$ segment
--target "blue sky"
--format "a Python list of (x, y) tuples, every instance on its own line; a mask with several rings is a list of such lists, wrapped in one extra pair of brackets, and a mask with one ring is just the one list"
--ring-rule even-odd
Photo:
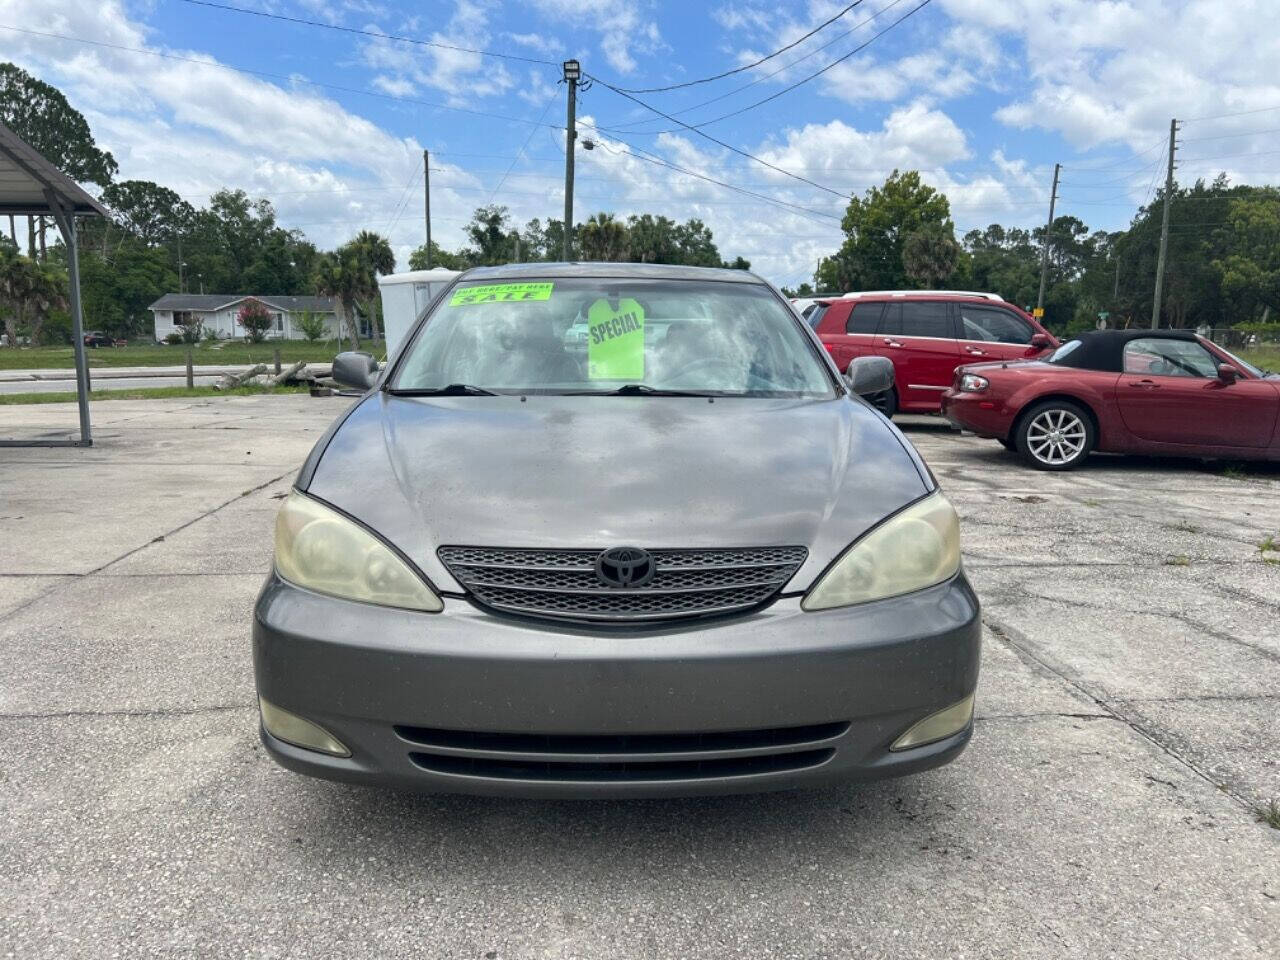
[[(1122, 227), (1160, 179), (1170, 117), (1192, 118), (1182, 131), (1180, 180), (1226, 171), (1238, 182), (1274, 182), (1280, 169), (1280, 39), (1272, 0), (1164, 3), (1159, 0), (934, 0), (911, 14), (921, 0), (864, 0), (825, 29), (768, 63), (713, 83), (638, 97), (690, 124), (747, 107), (868, 44), (821, 76), (765, 104), (704, 127), (711, 136), (825, 187), (808, 185), (657, 117), (598, 83), (580, 97), (581, 132), (599, 145), (578, 153), (577, 220), (597, 210), (700, 218), (711, 226), (724, 256), (742, 255), (774, 282), (795, 284), (838, 245), (842, 195), (859, 194), (896, 168), (915, 168), (950, 197), (957, 226), (1036, 225), (1045, 217), (1053, 163), (1064, 164), (1058, 209), (1097, 227)], [(393, 34), (555, 63), (576, 55), (586, 71), (619, 88), (650, 88), (688, 81), (744, 65), (800, 37), (849, 4), (830, 0), (670, 2), (661, 0), (227, 0), (232, 5), (366, 31), (362, 34), (296, 24), (171, 0), (0, 0), (0, 54), (65, 90), (121, 164), (121, 175), (165, 182), (199, 205), (219, 186), (239, 187), (273, 200), (283, 223), (330, 247), (365, 227), (389, 233), (402, 261), (423, 236), (421, 149), (431, 149), (433, 229), (437, 241), (455, 247), (472, 208), (491, 201), (506, 204), (518, 221), (561, 216), (564, 96), (559, 67), (367, 36)], [(780, 202), (775, 204), (697, 179), (690, 170)]]

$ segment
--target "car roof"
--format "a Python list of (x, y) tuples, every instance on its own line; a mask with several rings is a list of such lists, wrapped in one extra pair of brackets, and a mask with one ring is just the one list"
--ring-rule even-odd
[(1117, 372), (1123, 370), (1123, 351), (1125, 344), (1137, 339), (1149, 339), (1197, 341), (1197, 337), (1192, 331), (1180, 330), (1128, 329), (1083, 332), (1068, 339), (1082, 343), (1056, 363), (1063, 366), (1078, 368)]
[(640, 279), (668, 279), (713, 281), (765, 285), (765, 281), (750, 271), (736, 269), (657, 264), (602, 262), (531, 262), (469, 269), (458, 278), (459, 282), (481, 280), (505, 280), (518, 281), (541, 278), (608, 277), (628, 277)]

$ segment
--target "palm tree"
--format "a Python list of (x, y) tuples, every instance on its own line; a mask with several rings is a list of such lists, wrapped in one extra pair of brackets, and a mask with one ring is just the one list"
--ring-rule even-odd
[(19, 330), (30, 324), (29, 336), (34, 343), (39, 339), (40, 330), (50, 311), (56, 307), (65, 307), (67, 302), (65, 290), (66, 277), (52, 264), (43, 264), (22, 255), (6, 243), (0, 247), (0, 308), (4, 313), (4, 327), (11, 344), (16, 345)]
[(362, 303), (370, 320), (373, 339), (379, 340), (377, 317), (374, 301), (378, 294), (377, 276), (394, 272), (396, 264), (395, 257), (387, 238), (368, 230), (363, 230), (342, 249), (354, 262), (356, 267), (356, 279), (355, 299)]
[(902, 255), (903, 265), (907, 276), (927, 289), (931, 289), (954, 272), (958, 261), (960, 250), (950, 227), (939, 224), (929, 224), (908, 235), (903, 246)]
[(350, 330), (353, 345), (358, 349), (360, 345), (359, 333), (354, 320), (353, 308), (357, 298), (357, 281), (355, 263), (344, 254), (343, 248), (336, 252), (322, 254), (317, 261), (314, 283), (318, 294), (334, 298), (340, 337), (344, 325)]
[(625, 224), (615, 219), (612, 214), (601, 212), (591, 216), (581, 227), (578, 234), (580, 253), (583, 260), (607, 261), (619, 262), (627, 258), (628, 232)]

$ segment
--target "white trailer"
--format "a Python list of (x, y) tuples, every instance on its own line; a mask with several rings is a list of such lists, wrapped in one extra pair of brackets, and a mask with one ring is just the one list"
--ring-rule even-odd
[(378, 280), (382, 302), (387, 354), (388, 358), (394, 355), (405, 338), (409, 330), (431, 300), (450, 282), (459, 275), (459, 271), (437, 268), (427, 271), (417, 271), (381, 276)]

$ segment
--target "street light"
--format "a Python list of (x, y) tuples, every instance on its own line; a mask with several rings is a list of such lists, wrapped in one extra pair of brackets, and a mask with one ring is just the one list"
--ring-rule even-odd
[(563, 80), (568, 81), (577, 82), (580, 78), (581, 74), (580, 63), (577, 59), (564, 61), (562, 65), (563, 71)]

